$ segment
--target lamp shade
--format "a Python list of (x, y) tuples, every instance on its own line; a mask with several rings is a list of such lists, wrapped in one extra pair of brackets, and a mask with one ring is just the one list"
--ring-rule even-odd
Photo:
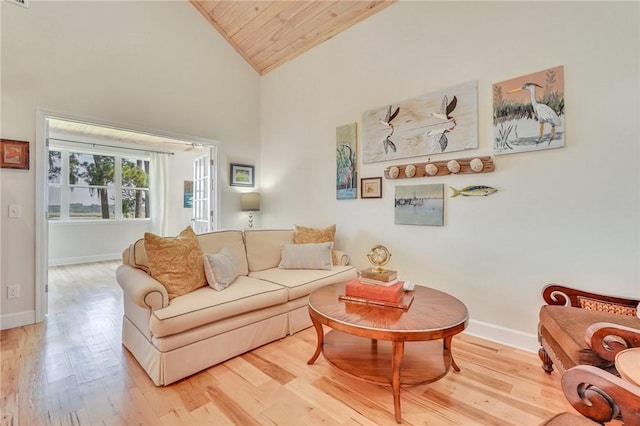
[(260, 193), (256, 192), (250, 193), (242, 193), (240, 197), (241, 205), (241, 211), (260, 211)]

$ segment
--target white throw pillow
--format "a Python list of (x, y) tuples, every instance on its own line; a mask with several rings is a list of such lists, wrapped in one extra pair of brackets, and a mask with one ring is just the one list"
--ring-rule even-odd
[(332, 255), (331, 257), (333, 242), (325, 242), (323, 243), (295, 244), (285, 244), (281, 246), (281, 261), (279, 265), (279, 269), (303, 269), (326, 270), (332, 270)]
[(204, 254), (204, 266), (206, 278), (209, 285), (211, 287), (218, 291), (222, 291), (232, 283), (236, 279), (239, 274), (239, 269), (237, 260), (229, 248), (225, 246), (218, 254)]
[(636, 315), (640, 320), (640, 303), (639, 303), (636, 309)]

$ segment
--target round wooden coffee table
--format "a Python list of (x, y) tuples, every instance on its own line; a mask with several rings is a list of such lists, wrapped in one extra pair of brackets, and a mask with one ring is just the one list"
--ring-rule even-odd
[[(322, 352), (329, 363), (348, 374), (372, 383), (391, 385), (393, 389), (395, 420), (401, 423), (400, 392), (401, 385), (415, 385), (433, 382), (443, 377), (453, 365), (455, 371), (460, 371), (453, 358), (451, 351), (451, 343), (453, 336), (463, 331), (468, 324), (468, 312), (466, 306), (456, 298), (441, 291), (416, 285), (414, 291), (414, 299), (408, 311), (398, 308), (338, 300), (338, 296), (344, 295), (344, 284), (332, 284), (314, 291), (309, 297), (308, 311), (317, 333), (317, 349), (307, 364), (313, 364)], [(333, 329), (324, 335), (323, 324)]]

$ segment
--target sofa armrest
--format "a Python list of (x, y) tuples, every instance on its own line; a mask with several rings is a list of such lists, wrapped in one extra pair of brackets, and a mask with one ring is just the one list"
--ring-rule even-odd
[(143, 271), (128, 265), (120, 265), (116, 271), (116, 279), (125, 294), (136, 304), (144, 308), (149, 308), (152, 310), (160, 309), (168, 306), (169, 301), (168, 294), (164, 286), (159, 282)]
[(601, 423), (611, 421), (619, 412), (625, 425), (640, 425), (640, 387), (594, 366), (579, 365), (568, 370), (562, 377), (562, 389), (569, 403), (584, 416)]
[(628, 348), (636, 347), (640, 347), (640, 329), (637, 329), (612, 323), (601, 322), (592, 324), (587, 330), (585, 334), (585, 341), (600, 357), (609, 361), (613, 362), (617, 353)]
[(593, 300), (613, 305), (617, 305), (623, 308), (636, 308), (640, 302), (640, 299), (623, 298), (584, 291), (556, 284), (548, 284), (543, 290), (542, 295), (545, 302), (549, 305), (561, 305), (582, 308), (584, 304), (580, 301), (589, 300)]
[(333, 250), (333, 254), (335, 255), (336, 259), (337, 265), (345, 266), (349, 264), (350, 260), (349, 256), (344, 252), (337, 250)]

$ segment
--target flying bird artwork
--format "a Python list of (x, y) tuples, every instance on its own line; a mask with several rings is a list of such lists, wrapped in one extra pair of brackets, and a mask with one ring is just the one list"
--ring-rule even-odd
[(389, 102), (377, 108), (364, 111), (362, 115), (362, 160), (363, 164), (442, 153), (446, 153), (478, 148), (478, 85), (476, 80), (462, 84), (442, 89), (398, 102)]
[(457, 97), (454, 95), (450, 103), (448, 100), (448, 96), (444, 95), (441, 105), (440, 113), (430, 113), (433, 117), (452, 124), (450, 127), (437, 130), (430, 130), (427, 134), (428, 136), (432, 136), (439, 146), (442, 153), (444, 152), (448, 145), (448, 139), (445, 133), (452, 132), (456, 125), (456, 119), (451, 114), (455, 109), (457, 105)]
[(392, 105), (389, 105), (388, 111), (384, 120), (380, 120), (380, 123), (384, 125), (389, 127), (391, 131), (386, 137), (383, 141), (383, 146), (386, 155), (390, 147), (393, 152), (397, 152), (397, 148), (394, 142), (390, 138), (394, 132), (394, 126), (392, 122), (397, 116), (399, 112), (400, 108), (398, 106), (392, 114)]

